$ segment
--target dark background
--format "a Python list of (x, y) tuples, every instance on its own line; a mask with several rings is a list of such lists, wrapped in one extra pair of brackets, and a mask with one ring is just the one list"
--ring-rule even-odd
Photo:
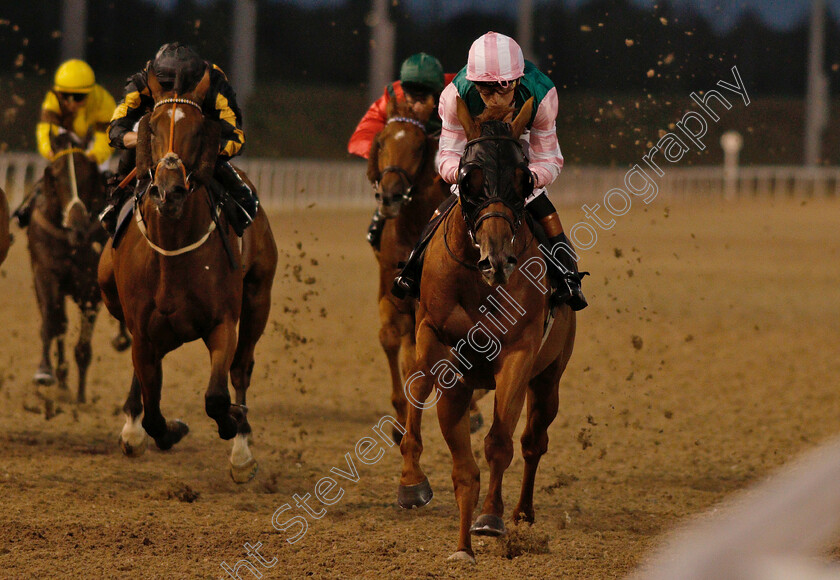
[[(742, 157), (745, 163), (801, 164), (808, 40), (807, 19), (788, 30), (773, 29), (748, 10), (727, 32), (717, 32), (713, 23), (684, 8), (677, 10), (665, 1), (650, 9), (615, 0), (590, 2), (573, 9), (559, 3), (536, 4), (534, 17), (536, 61), (557, 85), (561, 102), (558, 131), (565, 157), (573, 163), (614, 165), (636, 162), (652, 140), (694, 106), (688, 94), (711, 89), (720, 78), (731, 82), (731, 67), (736, 64), (754, 102), (748, 107), (737, 106), (710, 130), (708, 151), (688, 157), (684, 163), (718, 163), (721, 155), (717, 142), (721, 130), (736, 129), (744, 133), (746, 145)], [(343, 146), (366, 107), (370, 29), (365, 22), (370, 0), (350, 0), (336, 7), (307, 9), (291, 3), (258, 1), (257, 92), (246, 108), (247, 153), (254, 156), (346, 158)], [(232, 2), (181, 0), (169, 11), (140, 0), (90, 0), (87, 57), (101, 83), (119, 100), (125, 77), (142, 67), (161, 44), (176, 38), (193, 44), (206, 58), (229, 70)], [(0, 147), (26, 150), (34, 147), (34, 124), (43, 94), (60, 59), (60, 9), (56, 0), (5, 2), (0, 18), (0, 107), (2, 111)], [(471, 42), (489, 29), (516, 36), (516, 21), (502, 14), (466, 13), (445, 21), (431, 15), (419, 19), (397, 2), (391, 9), (397, 29), (397, 60), (421, 50), (437, 55), (449, 72), (462, 68)], [(840, 26), (828, 17), (826, 65), (833, 94), (840, 88)], [(834, 104), (823, 150), (826, 163), (838, 163), (838, 103)]]

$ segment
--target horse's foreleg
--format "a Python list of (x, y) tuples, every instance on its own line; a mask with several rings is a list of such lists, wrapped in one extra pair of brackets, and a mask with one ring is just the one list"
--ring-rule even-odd
[(527, 394), (527, 423), (521, 437), (522, 452), (525, 463), (520, 499), (513, 513), (513, 520), (534, 523), (533, 494), (536, 474), (541, 457), (546, 453), (548, 446), (547, 430), (556, 416), (559, 405), (559, 395), (558, 390), (560, 377), (565, 367), (558, 359), (530, 382)]
[(42, 357), (38, 367), (33, 377), (33, 382), (40, 385), (52, 385), (56, 381), (51, 358), (52, 340), (66, 331), (66, 320), (62, 320), (63, 311), (59, 306), (59, 294), (58, 283), (50, 273), (38, 266), (33, 257), (33, 275), (37, 301), (41, 318), (40, 335), (42, 346)]
[[(404, 426), (406, 422), (406, 416), (408, 404), (403, 387), (403, 379), (408, 376), (408, 371), (414, 363), (413, 318), (409, 328), (405, 320), (406, 315), (400, 313), (389, 299), (383, 297), (379, 302), (380, 325), (379, 340), (388, 361), (392, 387), (391, 402), (396, 412), (398, 421)], [(396, 443), (400, 443), (403, 433), (395, 428), (391, 434)], [(407, 339), (411, 344), (410, 353), (405, 349)]]
[(148, 438), (148, 436), (141, 424), (141, 416), (143, 413), (143, 406), (141, 398), (141, 389), (139, 380), (135, 374), (133, 376), (129, 392), (123, 408), (126, 418), (126, 422), (120, 436), (120, 446), (125, 455), (130, 456), (137, 456), (141, 455), (145, 452)]
[(228, 377), (236, 348), (236, 325), (234, 321), (228, 320), (213, 329), (205, 341), (210, 353), (211, 367), (210, 379), (205, 396), (205, 409), (208, 416), (217, 422), (220, 438), (227, 440), (231, 439), (238, 433), (238, 424), (241, 417), (241, 408), (235, 412), (236, 418), (232, 412), (230, 394), (228, 388)]
[(187, 425), (179, 420), (167, 422), (161, 413), (160, 405), (162, 382), (162, 368), (160, 355), (155, 351), (154, 346), (144, 339), (138, 339), (134, 342), (132, 351), (135, 373), (141, 389), (144, 414), (141, 424), (144, 430), (154, 439), (159, 449), (164, 450), (169, 449), (186, 435), (188, 431)]
[(480, 483), (480, 473), (471, 449), (469, 406), (472, 392), (462, 384), (458, 384), (446, 391), (437, 405), (438, 417), (440, 428), (450, 450), (453, 460), (452, 477), (460, 518), (458, 551), (450, 556), (450, 560), (463, 560), (474, 561), (474, 553), (471, 545), (470, 526), (475, 508), (478, 502)]
[(432, 500), (432, 489), (419, 463), (423, 448), (421, 430), (422, 410), (434, 406), (440, 394), (436, 393), (432, 400), (426, 401), (435, 386), (435, 378), (431, 370), (439, 361), (449, 360), (452, 356), (439, 341), (433, 330), (427, 324), (421, 324), (417, 336), (417, 347), (418, 357), (414, 372), (405, 379), (404, 391), (409, 402), (406, 420), (406, 431), (400, 445), (403, 463), (398, 496), (400, 506), (406, 508), (421, 507)]
[(82, 310), (81, 317), (81, 324), (79, 337), (74, 352), (76, 362), (78, 371), (78, 383), (77, 402), (84, 403), (86, 399), (86, 378), (92, 355), (91, 341), (94, 327), (98, 312), (98, 304), (94, 307)]
[(270, 286), (249, 285), (246, 280), (237, 346), (230, 371), (231, 381), (235, 390), (237, 408), (231, 409), (237, 419), (237, 431), (230, 459), (230, 471), (232, 479), (238, 483), (246, 483), (254, 478), (259, 468), (248, 447), (251, 436), (251, 429), (247, 417), (246, 394), (251, 382), (254, 365), (254, 352), (256, 344), (265, 329), (270, 309)]
[(504, 506), (502, 498), (502, 481), (504, 472), (510, 464), (513, 456), (513, 443), (512, 436), (523, 406), (526, 392), (527, 377), (536, 349), (521, 348), (512, 352), (507, 355), (495, 377), (497, 388), (496, 392), (493, 423), (485, 439), (485, 456), (490, 468), (489, 484), (487, 493), (481, 512), (471, 530), (474, 534), (497, 536), (506, 533), (503, 521)]

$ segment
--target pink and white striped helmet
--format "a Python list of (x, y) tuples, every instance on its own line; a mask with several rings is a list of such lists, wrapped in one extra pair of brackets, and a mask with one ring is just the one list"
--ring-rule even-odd
[(524, 59), (522, 51), (516, 41), (505, 35), (494, 32), (488, 32), (474, 41), (469, 51), (466, 79), (471, 81), (486, 82), (506, 82), (516, 80), (524, 75)]

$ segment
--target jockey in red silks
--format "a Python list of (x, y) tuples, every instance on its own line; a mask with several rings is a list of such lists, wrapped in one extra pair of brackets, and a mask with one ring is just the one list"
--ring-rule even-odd
[[(386, 126), (388, 102), (394, 99), (399, 102), (406, 102), (413, 110), (417, 118), (424, 123), (427, 135), (434, 135), (440, 132), (441, 122), (437, 112), (437, 105), (442, 89), (452, 81), (454, 74), (444, 74), (441, 63), (435, 57), (421, 52), (408, 57), (402, 64), (400, 70), (400, 79), (390, 84), (386, 87), (382, 96), (373, 103), (360, 121), (349, 141), (347, 149), (349, 153), (367, 159), (375, 137)], [(382, 230), (385, 220), (376, 209), (368, 230), (367, 239), (374, 248), (378, 249)]]
[[(575, 311), (588, 306), (581, 290), (581, 279), (572, 247), (564, 232), (556, 210), (546, 194), (546, 189), (558, 176), (564, 164), (556, 133), (556, 118), (558, 111), (558, 94), (553, 82), (532, 63), (525, 60), (520, 47), (511, 37), (490, 31), (473, 42), (469, 52), (468, 62), (441, 94), (439, 108), (442, 127), (438, 160), (438, 170), (442, 178), (450, 184), (457, 184), (459, 166), (467, 141), (464, 130), (457, 117), (456, 98), (461, 97), (474, 118), (488, 106), (497, 105), (513, 106), (516, 115), (528, 99), (534, 98), (533, 114), (521, 138), (534, 182), (534, 191), (525, 201), (525, 206), (534, 220), (544, 228), (553, 255), (562, 267), (558, 267), (553, 260), (546, 260), (549, 276), (555, 289), (551, 297), (554, 304), (567, 303)], [(392, 291), (397, 296), (418, 295), (423, 253), (432, 233), (448, 210), (455, 205), (456, 197), (452, 196), (438, 210), (397, 278)], [(452, 189), (457, 195), (457, 185)]]

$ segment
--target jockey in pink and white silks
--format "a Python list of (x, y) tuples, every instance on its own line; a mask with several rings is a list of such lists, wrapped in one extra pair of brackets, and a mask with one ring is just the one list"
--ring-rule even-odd
[[(472, 43), (467, 64), (440, 95), (439, 112), (442, 124), (438, 163), (439, 173), (457, 195), (458, 170), (467, 141), (463, 127), (457, 117), (456, 100), (462, 98), (474, 118), (491, 105), (513, 106), (515, 116), (528, 99), (534, 98), (532, 117), (520, 139), (534, 180), (534, 191), (524, 202), (531, 216), (545, 231), (554, 260), (546, 260), (549, 276), (555, 289), (551, 300), (556, 304), (567, 303), (575, 311), (587, 306), (581, 287), (574, 251), (564, 232), (558, 215), (545, 190), (559, 175), (564, 163), (556, 133), (556, 118), (558, 110), (558, 95), (553, 82), (532, 63), (524, 59), (521, 49), (514, 39), (495, 32), (489, 32)], [(418, 294), (423, 251), (433, 231), (456, 200), (454, 195), (441, 206), (400, 274), (395, 281), (394, 294)]]

